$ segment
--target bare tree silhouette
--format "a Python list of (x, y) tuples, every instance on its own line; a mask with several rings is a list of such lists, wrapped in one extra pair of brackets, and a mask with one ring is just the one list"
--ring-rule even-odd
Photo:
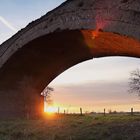
[(46, 108), (46, 105), (52, 105), (53, 103), (53, 101), (51, 97), (51, 95), (52, 97), (51, 92), (55, 90), (51, 87), (46, 87), (42, 93), (41, 94), (43, 97), (44, 95), (44, 104)]
[(130, 73), (129, 84), (129, 91), (128, 89), (129, 93), (134, 93), (138, 95), (140, 98), (140, 69), (137, 69), (135, 70)]

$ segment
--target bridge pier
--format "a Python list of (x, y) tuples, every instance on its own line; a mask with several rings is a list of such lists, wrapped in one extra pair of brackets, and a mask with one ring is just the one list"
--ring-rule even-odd
[(18, 92), (13, 90), (14, 91), (6, 91), (0, 92), (0, 119), (11, 119), (20, 118), (31, 119), (38, 118), (42, 117), (43, 113), (43, 98), (37, 95), (40, 95), (38, 94), (30, 94), (30, 95)]
[(42, 117), (44, 109), (43, 102), (44, 102), (43, 98), (38, 91), (34, 88), (32, 86), (29, 82), (29, 78), (28, 80), (26, 79), (22, 80), (18, 85), (16, 82), (16, 87), (13, 87), (15, 84), (7, 82), (11, 88), (9, 89), (7, 85), (6, 84), (4, 85), (0, 84), (0, 119), (14, 119), (18, 118), (33, 119)]

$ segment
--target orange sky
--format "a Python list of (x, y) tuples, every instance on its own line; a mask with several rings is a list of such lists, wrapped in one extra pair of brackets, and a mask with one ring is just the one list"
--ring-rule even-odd
[(54, 101), (54, 105), (56, 106), (60, 106), (61, 110), (68, 109), (70, 113), (71, 112), (78, 112), (80, 107), (82, 107), (84, 111), (92, 111), (101, 112), (105, 107), (107, 111), (108, 110), (110, 109), (120, 111), (129, 111), (131, 107), (134, 107), (135, 111), (139, 111), (140, 109), (140, 101), (136, 95), (128, 93), (128, 88), (129, 90), (128, 84), (130, 73), (130, 72), (134, 70), (140, 66), (140, 60), (135, 58), (121, 57), (108, 57), (106, 58), (99, 58), (84, 62), (73, 67), (66, 71), (55, 79), (51, 84), (50, 82), (50, 86), (54, 88), (55, 91), (52, 93), (52, 97)]

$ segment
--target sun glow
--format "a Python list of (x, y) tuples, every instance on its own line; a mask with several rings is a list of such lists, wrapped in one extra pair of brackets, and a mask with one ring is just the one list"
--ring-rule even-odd
[(56, 113), (58, 109), (58, 108), (52, 106), (48, 106), (45, 111), (46, 113), (51, 114)]

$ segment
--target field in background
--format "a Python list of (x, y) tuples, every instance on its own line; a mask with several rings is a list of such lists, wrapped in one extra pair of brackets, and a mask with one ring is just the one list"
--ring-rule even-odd
[(82, 115), (84, 116), (76, 115), (60, 115), (50, 116), (44, 119), (40, 120), (16, 120), (0, 121), (0, 140), (140, 140), (140, 115), (133, 115), (135, 116), (118, 114), (112, 115), (108, 114), (104, 116), (100, 114), (95, 114), (97, 115)]

